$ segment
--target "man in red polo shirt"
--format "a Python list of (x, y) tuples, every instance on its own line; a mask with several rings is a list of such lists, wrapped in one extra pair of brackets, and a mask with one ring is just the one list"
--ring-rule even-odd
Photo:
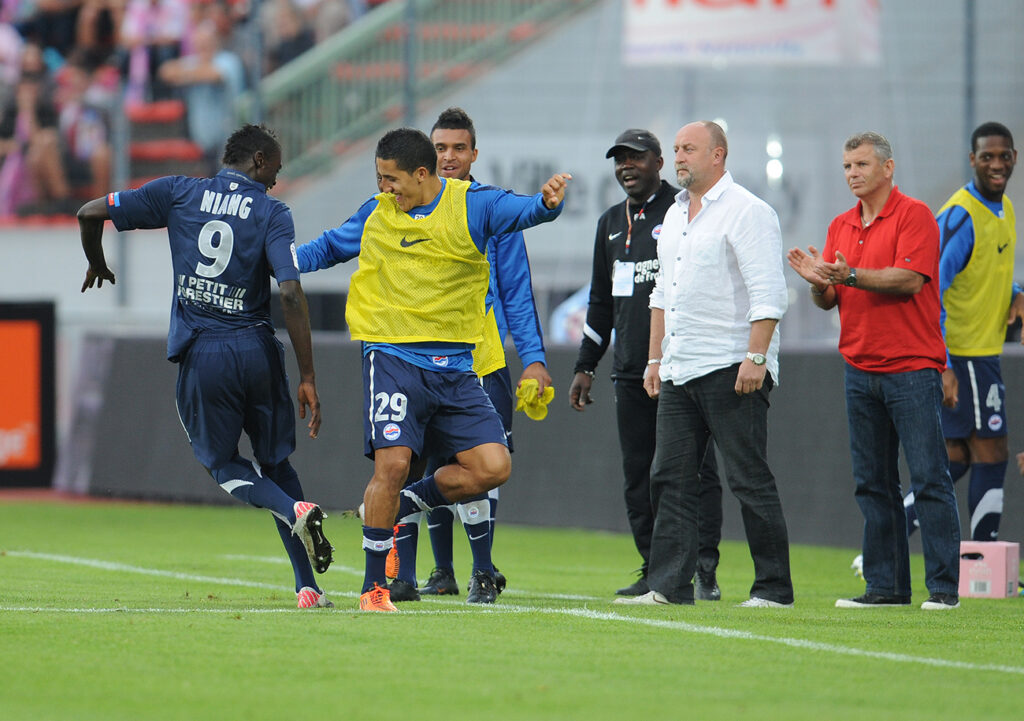
[(866, 592), (857, 598), (836, 600), (837, 608), (858, 608), (910, 605), (911, 587), (906, 515), (903, 507), (898, 467), (899, 447), (903, 449), (920, 522), (929, 599), (920, 606), (926, 610), (944, 610), (958, 607), (960, 526), (940, 420), (946, 351), (941, 331), (938, 268), (940, 231), (928, 206), (901, 193), (893, 183), (894, 162), (889, 141), (875, 132), (853, 135), (844, 145), (843, 166), (848, 185), (859, 201), (854, 208), (836, 217), (829, 226), (824, 252), (792, 248), (787, 255), (790, 266), (809, 283), (813, 302), (825, 311), (838, 306), (841, 326), (839, 350), (846, 362), (845, 383), (856, 499), (864, 516), (863, 559)]

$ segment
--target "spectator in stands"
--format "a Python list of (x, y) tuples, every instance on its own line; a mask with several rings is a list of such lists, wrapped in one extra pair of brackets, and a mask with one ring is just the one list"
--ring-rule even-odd
[(117, 49), (125, 11), (125, 0), (84, 0), (77, 20), (75, 49), (71, 52), (86, 52), (94, 63), (106, 61)]
[(12, 211), (27, 215), (77, 212), (77, 204), (71, 201), (69, 187), (60, 155), (56, 108), (42, 57), (42, 50), (38, 45), (28, 44), (22, 56), (22, 73), (13, 98), (6, 102), (0, 115), (0, 157), (4, 158), (0, 176), (0, 214), (8, 214)]
[(20, 75), (21, 59), (24, 43), (20, 35), (12, 25), (6, 22), (0, 22), (0, 103), (5, 102), (8, 98), (12, 97)]
[(91, 67), (88, 63), (88, 52), (75, 51), (61, 70), (58, 95), (59, 123), (62, 157), (71, 185), (87, 187), (89, 198), (101, 195), (111, 186), (112, 152), (109, 129), (108, 114), (112, 98), (97, 75), (105, 69)]
[(34, 0), (3, 0), (0, 3), (0, 23), (8, 23), (17, 26), (26, 22), (36, 11)]
[[(215, 27), (220, 37), (226, 39), (232, 36), (238, 25), (246, 21), (246, 10), (240, 3), (227, 0), (192, 0), (190, 9), (191, 13), (190, 26), (194, 29), (211, 22)], [(191, 49), (191, 35), (186, 43), (186, 51)], [(265, 5), (267, 0), (263, 0)]]
[(35, 0), (33, 12), (15, 25), (24, 38), (45, 48), (51, 48), (65, 58), (75, 46), (77, 19), (84, 0)]
[(194, 52), (179, 59), (170, 61), (161, 66), (160, 76), (166, 82), (181, 89), (187, 106), (189, 135), (213, 161), (234, 126), (234, 101), (244, 89), (245, 74), (242, 62), (235, 53), (222, 49), (216, 27), (208, 22), (197, 28), (193, 37)]
[(290, 0), (275, 0), (272, 7), (268, 29), (273, 31), (266, 34), (267, 55), (266, 60), (266, 72), (272, 72), (300, 55), (307, 50), (313, 47), (316, 38), (311, 27), (296, 4)]
[[(265, 61), (267, 44), (265, 39), (258, 39), (256, 32), (260, 25), (256, 12), (250, 12), (252, 3), (248, 0), (191, 0), (191, 30), (184, 45), (185, 54), (193, 52), (195, 30), (205, 25), (212, 24), (215, 28), (221, 47), (237, 55), (248, 73), (262, 68)], [(265, 9), (272, 5), (272, 0), (261, 0), (259, 7)]]
[(308, 24), (315, 29), (315, 41), (318, 43), (339, 31), (365, 13), (367, 8), (364, 0), (350, 0), (346, 3), (332, 0), (295, 0), (295, 4), (299, 7), (305, 17)]
[(158, 74), (159, 67), (165, 62), (179, 57), (188, 26), (189, 10), (187, 0), (128, 0), (121, 29), (121, 44), (127, 55), (124, 71), (127, 78), (126, 102), (133, 103), (166, 99), (172, 96), (171, 90), (161, 80)]

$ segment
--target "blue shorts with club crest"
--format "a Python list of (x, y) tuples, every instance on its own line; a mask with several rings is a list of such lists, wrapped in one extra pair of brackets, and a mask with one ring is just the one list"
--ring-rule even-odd
[(364, 411), (364, 453), (372, 459), (375, 449), (396, 446), (409, 447), (417, 458), (426, 446), (430, 453), (448, 457), (486, 443), (506, 444), (502, 421), (476, 375), (471, 372), (446, 372), (426, 370), (395, 356), (374, 349), (363, 356)]
[(1001, 377), (1000, 357), (996, 356), (971, 357), (950, 356), (951, 364), (958, 381), (958, 406), (953, 409), (942, 407), (941, 416), (943, 434), (946, 439), (967, 439), (973, 434), (982, 438), (1007, 436), (1005, 387)]
[(238, 443), (243, 432), (247, 434), (255, 457), (261, 465), (277, 464), (293, 453), (296, 445), (295, 412), (285, 368), (284, 349), (269, 327), (257, 326), (240, 330), (205, 331), (199, 334), (180, 360), (176, 396), (178, 413), (197, 459), (207, 469), (218, 468), (230, 461), (238, 451)]

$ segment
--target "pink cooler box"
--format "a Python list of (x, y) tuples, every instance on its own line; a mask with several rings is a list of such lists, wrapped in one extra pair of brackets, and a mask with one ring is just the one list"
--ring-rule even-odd
[(1019, 581), (1019, 544), (1006, 542), (986, 542), (962, 541), (960, 549), (960, 564), (959, 595), (963, 597), (1004, 598), (1016, 595)]

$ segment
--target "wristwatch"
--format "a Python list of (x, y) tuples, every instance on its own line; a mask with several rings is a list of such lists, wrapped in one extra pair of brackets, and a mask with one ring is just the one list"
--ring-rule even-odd
[(763, 353), (758, 353), (746, 352), (746, 358), (751, 361), (756, 365), (761, 366), (765, 365), (766, 361), (766, 357)]
[(856, 268), (850, 267), (848, 275), (843, 282), (843, 284), (850, 287), (854, 287), (857, 285)]

